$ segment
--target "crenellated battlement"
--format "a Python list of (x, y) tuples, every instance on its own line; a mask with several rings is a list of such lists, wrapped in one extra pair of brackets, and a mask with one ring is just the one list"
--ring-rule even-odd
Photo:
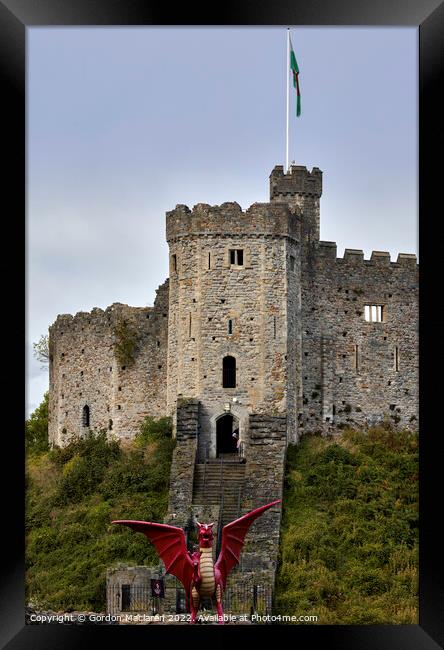
[(179, 238), (200, 235), (234, 236), (257, 235), (286, 236), (299, 239), (300, 216), (300, 208), (293, 209), (286, 204), (254, 203), (244, 211), (237, 202), (226, 202), (220, 205), (213, 206), (203, 203), (199, 203), (193, 206), (192, 211), (187, 205), (176, 205), (175, 209), (166, 213), (166, 229), (167, 241), (171, 242)]
[(296, 195), (310, 196), (318, 198), (322, 195), (322, 171), (315, 166), (310, 173), (305, 166), (292, 165), (289, 172), (285, 174), (283, 166), (279, 165), (272, 170), (270, 177), (270, 201), (276, 201), (285, 200)]
[(156, 298), (153, 306), (141, 307), (136, 307), (121, 303), (116, 302), (104, 309), (95, 307), (90, 312), (80, 311), (74, 314), (62, 314), (58, 315), (55, 321), (50, 327), (50, 332), (55, 333), (65, 329), (81, 330), (86, 327), (99, 327), (103, 326), (108, 327), (122, 318), (127, 318), (131, 320), (149, 320), (155, 316), (161, 311), (164, 313), (168, 308), (168, 290), (169, 280), (167, 279), (156, 291)]
[(133, 307), (126, 304), (118, 303), (114, 303), (104, 310), (100, 308), (93, 308), (90, 312), (80, 311), (75, 314), (64, 314), (58, 315), (56, 320), (50, 329), (71, 328), (79, 329), (79, 327), (104, 325), (108, 325), (114, 322), (118, 318), (125, 316), (131, 317), (148, 314), (154, 311), (154, 307), (148, 307), (144, 308), (138, 307)]
[(416, 271), (418, 267), (416, 254), (399, 253), (397, 257), (396, 261), (391, 261), (390, 253), (385, 251), (372, 251), (371, 255), (369, 259), (364, 259), (364, 253), (362, 249), (345, 249), (343, 257), (337, 257), (337, 246), (336, 242), (324, 241), (319, 241), (317, 251), (321, 259), (328, 259), (349, 265), (359, 266), (380, 267), (408, 269)]

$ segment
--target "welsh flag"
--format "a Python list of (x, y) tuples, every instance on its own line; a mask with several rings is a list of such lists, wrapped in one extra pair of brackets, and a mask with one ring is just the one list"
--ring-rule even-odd
[(291, 42), (291, 37), (290, 39), (290, 67), (293, 74), (293, 84), (296, 90), (297, 97), (296, 104), (296, 116), (300, 116), (301, 112), (301, 98), (299, 84), (299, 70), (298, 66)]

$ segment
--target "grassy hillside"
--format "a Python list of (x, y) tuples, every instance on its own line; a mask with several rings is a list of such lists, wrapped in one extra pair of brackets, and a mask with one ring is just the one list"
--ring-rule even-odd
[(27, 600), (42, 607), (67, 611), (77, 609), (100, 611), (105, 610), (105, 574), (107, 568), (120, 562), (131, 564), (158, 564), (158, 559), (154, 549), (142, 535), (136, 535), (129, 528), (109, 525), (113, 519), (138, 519), (162, 522), (167, 506), (170, 466), (173, 444), (170, 421), (166, 418), (157, 421), (147, 419), (135, 444), (124, 450), (118, 442), (107, 442), (105, 433), (91, 434), (86, 438), (75, 441), (65, 448), (42, 452), (39, 444), (37, 452), (28, 452), (26, 474), (26, 576)]
[(381, 427), (367, 432), (344, 431), (341, 439), (333, 441), (317, 436), (305, 437), (298, 447), (289, 447), (284, 498), (280, 565), (278, 569), (275, 609), (279, 614), (318, 615), (319, 624), (353, 624), (418, 623), (417, 582), (418, 538), (418, 461), (417, 436), (407, 432), (397, 432)]
[[(365, 433), (346, 430), (336, 441), (309, 435), (296, 447), (288, 448), (280, 563), (278, 568), (275, 613), (293, 615), (317, 614), (322, 624), (417, 623), (417, 551), (418, 529), (417, 498), (417, 435), (378, 428)], [(26, 566), (27, 600), (41, 607), (67, 611), (75, 609), (101, 611), (105, 610), (105, 576), (107, 568), (121, 562), (131, 564), (158, 564), (157, 554), (145, 538), (124, 527), (110, 525), (111, 520), (122, 518), (162, 521), (167, 507), (169, 476), (173, 445), (170, 420), (146, 420), (135, 443), (126, 449), (116, 442), (107, 442), (104, 434), (92, 435), (74, 442), (64, 449), (47, 450), (47, 402), (47, 398), (27, 423), (27, 449)]]

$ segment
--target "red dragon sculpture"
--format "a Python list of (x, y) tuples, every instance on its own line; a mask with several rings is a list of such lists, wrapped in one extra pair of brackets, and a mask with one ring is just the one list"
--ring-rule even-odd
[(187, 610), (191, 615), (190, 623), (195, 623), (201, 597), (215, 598), (219, 623), (223, 624), (222, 594), (225, 590), (229, 573), (239, 561), (246, 535), (253, 521), (274, 505), (282, 501), (277, 500), (253, 510), (223, 527), (221, 551), (215, 564), (213, 560), (213, 523), (203, 524), (197, 522), (198, 530), (199, 551), (192, 553), (188, 551), (183, 529), (175, 526), (150, 522), (126, 520), (116, 520), (111, 523), (125, 525), (144, 534), (155, 547), (165, 566), (166, 572), (177, 577), (185, 589)]

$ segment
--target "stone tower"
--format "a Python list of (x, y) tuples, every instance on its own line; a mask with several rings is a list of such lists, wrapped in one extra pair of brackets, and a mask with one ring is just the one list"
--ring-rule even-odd
[(167, 214), (167, 239), (170, 250), (170, 274), (168, 340), (168, 378), (167, 407), (172, 414), (178, 397), (199, 399), (200, 405), (199, 454), (208, 453), (210, 459), (229, 449), (230, 428), (239, 429), (240, 441), (246, 441), (250, 413), (288, 416), (287, 427), (288, 440), (294, 440), (296, 433), (297, 396), (300, 392), (300, 355), (297, 351), (300, 338), (300, 238), (301, 228), (300, 209), (276, 195), (272, 203), (263, 204), (255, 203), (244, 212), (237, 203), (225, 203), (219, 206), (197, 204), (192, 210), (181, 204)]
[(274, 203), (286, 203), (293, 208), (299, 207), (303, 215), (301, 227), (301, 242), (303, 246), (319, 241), (320, 237), (320, 199), (322, 192), (322, 171), (315, 166), (310, 173), (305, 166), (292, 165), (288, 173), (284, 173), (283, 166), (275, 166), (270, 175), (270, 200)]

